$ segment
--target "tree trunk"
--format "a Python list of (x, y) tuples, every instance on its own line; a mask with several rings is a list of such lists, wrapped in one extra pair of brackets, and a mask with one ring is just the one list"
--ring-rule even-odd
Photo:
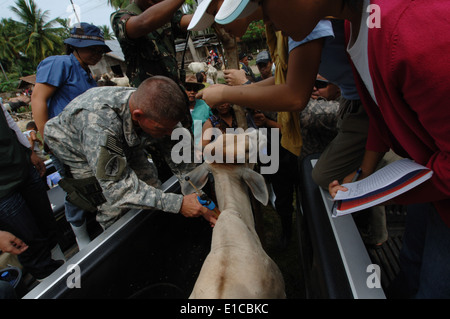
[[(239, 63), (238, 50), (237, 43), (235, 37), (229, 34), (221, 27), (217, 24), (213, 24), (214, 28), (217, 35), (221, 43), (224, 50), (224, 61), (226, 61), (225, 66), (226, 69), (239, 69)], [(235, 112), (238, 127), (243, 128), (245, 131), (248, 127), (244, 108), (237, 105), (232, 105)]]

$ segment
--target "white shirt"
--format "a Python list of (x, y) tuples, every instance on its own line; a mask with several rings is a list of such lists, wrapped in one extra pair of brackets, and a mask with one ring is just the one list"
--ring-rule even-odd
[(2, 109), (4, 113), (9, 127), (14, 130), (20, 143), (26, 147), (27, 148), (31, 148), (31, 146), (28, 140), (21, 131), (20, 129), (14, 120), (7, 111), (5, 107), (0, 103)]
[[(366, 9), (370, 4), (370, 0), (364, 0), (359, 33), (358, 32), (358, 37), (354, 43), (351, 41), (348, 43), (347, 50), (352, 60), (368, 91), (373, 99), (375, 103), (377, 103), (374, 91), (373, 83), (370, 75), (368, 57), (368, 30), (369, 32), (367, 21), (368, 21), (369, 13)], [(352, 39), (352, 30), (350, 34), (350, 39)]]

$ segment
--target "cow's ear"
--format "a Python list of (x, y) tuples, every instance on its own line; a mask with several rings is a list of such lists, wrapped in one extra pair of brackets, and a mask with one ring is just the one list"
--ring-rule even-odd
[(264, 177), (260, 174), (249, 168), (244, 168), (243, 179), (250, 189), (255, 198), (264, 205), (266, 206), (268, 202), (269, 196), (266, 183), (265, 182)]
[(209, 168), (207, 163), (203, 163), (190, 172), (186, 175), (187, 179), (189, 179), (190, 183), (186, 179), (181, 181), (181, 190), (184, 195), (188, 195), (196, 192), (192, 184), (198, 189), (202, 189), (206, 184), (208, 180)]

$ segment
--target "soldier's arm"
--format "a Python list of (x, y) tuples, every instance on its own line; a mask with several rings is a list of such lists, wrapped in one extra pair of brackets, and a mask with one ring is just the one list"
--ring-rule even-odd
[(188, 27), (193, 16), (194, 15), (187, 14), (185, 15), (183, 15), (179, 24), (181, 29), (184, 31), (186, 31)]
[[(132, 39), (136, 39), (156, 30), (161, 27), (165, 24), (171, 21), (172, 17), (175, 13), (181, 6), (184, 2), (184, 0), (165, 0), (153, 5), (147, 9), (141, 14), (137, 16), (131, 16), (128, 20), (126, 24), (126, 30), (128, 38)], [(183, 24), (187, 21), (185, 17)]]

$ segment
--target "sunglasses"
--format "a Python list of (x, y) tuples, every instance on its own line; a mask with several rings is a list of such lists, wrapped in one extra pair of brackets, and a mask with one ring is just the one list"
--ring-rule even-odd
[(315, 81), (315, 85), (314, 85), (317, 89), (326, 88), (328, 86), (329, 82), (324, 80), (316, 79)]

